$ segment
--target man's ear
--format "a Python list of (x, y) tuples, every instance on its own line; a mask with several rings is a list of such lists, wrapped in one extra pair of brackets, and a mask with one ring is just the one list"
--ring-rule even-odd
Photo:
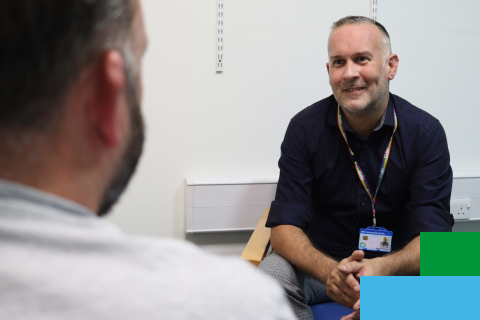
[(330, 67), (328, 62), (326, 64), (327, 72), (329, 75), (329, 69)]
[(399, 59), (397, 55), (395, 54), (391, 54), (389, 57), (388, 63), (389, 67), (388, 79), (391, 80), (393, 80), (396, 74), (398, 69)]
[(86, 108), (87, 116), (91, 126), (93, 126), (97, 137), (101, 142), (108, 147), (114, 147), (118, 145), (120, 141), (120, 128), (117, 119), (126, 83), (126, 79), (124, 71), (124, 64), (122, 56), (119, 51), (107, 51), (99, 62), (94, 72), (95, 78), (95, 84), (92, 89), (92, 93)]

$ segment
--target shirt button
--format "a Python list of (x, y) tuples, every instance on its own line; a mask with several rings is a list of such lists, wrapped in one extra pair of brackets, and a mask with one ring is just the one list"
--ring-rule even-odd
[(365, 207), (365, 202), (363, 200), (361, 203), (362, 208), (363, 207)]
[(358, 225), (359, 223), (359, 221), (355, 221), (355, 224)]
[(366, 145), (364, 145), (364, 148), (367, 149), (369, 147)]

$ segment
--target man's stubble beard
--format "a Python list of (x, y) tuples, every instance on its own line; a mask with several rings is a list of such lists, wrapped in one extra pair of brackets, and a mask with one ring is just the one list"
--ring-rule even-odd
[(118, 200), (125, 189), (134, 173), (143, 150), (144, 136), (144, 122), (140, 110), (140, 106), (137, 87), (132, 70), (126, 68), (125, 72), (127, 80), (127, 96), (129, 105), (131, 121), (131, 136), (128, 144), (123, 156), (111, 181), (107, 188), (101, 201), (98, 213), (99, 216), (103, 216), (107, 214)]
[[(382, 107), (383, 103), (382, 99), (389, 90), (389, 83), (386, 79), (381, 89), (366, 105), (360, 108), (351, 108), (347, 105), (343, 105), (340, 103), (343, 111), (356, 118), (366, 118), (373, 115), (378, 113), (379, 109)], [(359, 84), (354, 81), (343, 86), (346, 88), (361, 86), (361, 84)], [(386, 68), (386, 64), (382, 71), (381, 76), (383, 80)]]

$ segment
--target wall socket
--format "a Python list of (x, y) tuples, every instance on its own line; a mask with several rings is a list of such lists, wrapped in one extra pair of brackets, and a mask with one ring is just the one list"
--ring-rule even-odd
[(224, 40), (224, 0), (217, 0), (217, 4), (216, 9), (217, 12), (216, 17), (216, 60), (215, 58), (216, 64), (216, 72), (220, 73), (223, 72)]
[(471, 199), (467, 198), (465, 199), (451, 199), (450, 204), (450, 211), (456, 220), (470, 219), (471, 215)]

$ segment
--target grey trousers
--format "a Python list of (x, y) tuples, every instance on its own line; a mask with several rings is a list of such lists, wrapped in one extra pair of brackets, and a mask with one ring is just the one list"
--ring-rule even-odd
[(285, 259), (273, 251), (261, 263), (258, 268), (260, 270), (272, 277), (282, 286), (286, 293), (289, 301), (298, 319), (313, 320), (313, 315), (309, 305), (333, 301), (326, 293), (325, 285), (308, 274), (300, 270), (291, 264)]

